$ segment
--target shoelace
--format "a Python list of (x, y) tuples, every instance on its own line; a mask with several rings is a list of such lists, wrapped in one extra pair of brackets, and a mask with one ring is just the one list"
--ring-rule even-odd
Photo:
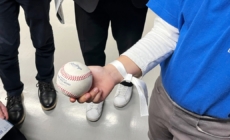
[(21, 102), (21, 97), (19, 96), (9, 96), (5, 98), (7, 101), (7, 108), (9, 108), (9, 109), (13, 107), (14, 104), (17, 104)]
[(94, 109), (97, 109), (97, 111), (99, 107), (98, 106), (102, 105), (100, 104), (96, 104), (92, 103), (91, 102), (90, 107), (87, 111)]
[(126, 94), (125, 90), (126, 91), (129, 89), (127, 88), (131, 88), (127, 86), (123, 86), (119, 85), (117, 95), (116, 96), (122, 95), (123, 96), (127, 95)]
[(52, 84), (43, 82), (40, 82), (36, 84), (36, 87), (40, 88), (37, 90), (39, 91), (40, 90), (42, 93), (44, 90), (49, 91), (55, 91), (54, 86), (53, 88)]

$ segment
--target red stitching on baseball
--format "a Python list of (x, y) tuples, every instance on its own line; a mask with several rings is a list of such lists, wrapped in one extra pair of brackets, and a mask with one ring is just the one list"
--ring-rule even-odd
[(64, 93), (65, 93), (65, 95), (69, 97), (78, 98), (78, 97), (74, 95), (70, 92), (62, 88), (58, 85), (57, 85), (60, 90)]
[(79, 76), (74, 76), (69, 74), (65, 72), (64, 67), (65, 66), (63, 66), (60, 71), (63, 76), (64, 77), (69, 80), (74, 81), (80, 81), (85, 79), (92, 75), (91, 71), (83, 75)]

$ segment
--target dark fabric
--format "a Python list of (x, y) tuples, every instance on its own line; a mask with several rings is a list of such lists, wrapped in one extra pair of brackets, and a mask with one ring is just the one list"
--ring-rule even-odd
[(147, 0), (132, 0), (133, 5), (138, 8), (144, 8), (145, 7), (147, 2), (149, 1)]
[(15, 127), (14, 127), (10, 130), (9, 131), (1, 140), (27, 140), (25, 136)]
[(76, 3), (77, 4), (83, 9), (88, 12), (91, 13), (95, 10), (99, 1), (100, 0), (74, 0)]
[(55, 49), (53, 35), (51, 26), (49, 22), (49, 18), (50, 0), (1, 0), (0, 3), (0, 76), (2, 81), (4, 85), (4, 89), (6, 90), (8, 94), (12, 95), (16, 95), (21, 94), (23, 88), (23, 84), (20, 80), (20, 76), (18, 56), (18, 48), (20, 44), (20, 38), (19, 31), (20, 31), (18, 19), (19, 9), (20, 5), (24, 9), (26, 21), (30, 29), (31, 37), (33, 44), (36, 49), (36, 67), (38, 71), (36, 78), (37, 80), (42, 81), (50, 82), (54, 75), (53, 57)]
[[(104, 52), (108, 35), (108, 29), (111, 21), (112, 34), (117, 43), (119, 54), (123, 53), (125, 51), (138, 41), (141, 38), (145, 22), (146, 16), (147, 8), (140, 8), (142, 9), (137, 8), (132, 4), (131, 0), (100, 0), (97, 7), (95, 11), (91, 13), (88, 13), (75, 3), (75, 13), (78, 35), (83, 56), (86, 65), (97, 65), (104, 66), (106, 57)], [(112, 46), (107, 46), (110, 47)]]
[[(97, 6), (99, 1), (102, 1), (100, 0), (74, 0), (79, 6), (87, 12), (91, 13), (95, 10)], [(133, 4), (134, 6), (138, 8), (142, 8), (146, 7), (146, 2), (147, 4), (148, 0), (130, 0)], [(118, 6), (117, 8), (119, 8)]]

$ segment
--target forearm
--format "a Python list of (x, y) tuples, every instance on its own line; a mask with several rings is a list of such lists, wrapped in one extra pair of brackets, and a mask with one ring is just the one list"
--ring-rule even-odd
[(127, 73), (131, 74), (135, 77), (140, 77), (142, 75), (142, 71), (141, 70), (135, 62), (127, 56), (123, 55), (121, 55), (117, 60), (121, 62), (124, 66), (125, 69)]
[[(123, 65), (127, 73), (131, 74), (136, 77), (139, 77), (145, 74), (158, 64), (168, 57), (174, 50), (175, 49), (178, 38), (178, 33), (179, 35), (178, 29), (170, 25), (161, 19), (162, 18), (157, 17), (154, 23), (154, 26), (150, 32), (133, 46), (118, 58), (117, 60), (121, 62)], [(113, 78), (116, 84), (122, 81), (123, 77), (122, 76), (114, 66), (110, 64), (109, 64), (104, 67), (110, 72), (110, 74)]]

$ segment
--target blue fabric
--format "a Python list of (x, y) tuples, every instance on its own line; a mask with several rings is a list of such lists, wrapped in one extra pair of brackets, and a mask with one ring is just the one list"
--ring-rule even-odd
[(230, 0), (213, 0), (150, 0), (147, 5), (152, 10), (160, 17), (173, 26), (179, 29), (180, 34), (178, 42), (174, 53), (161, 64), (161, 71), (162, 81), (165, 88), (172, 100), (182, 107), (190, 111), (200, 115), (212, 116), (217, 118), (228, 119), (230, 112), (230, 5)]

